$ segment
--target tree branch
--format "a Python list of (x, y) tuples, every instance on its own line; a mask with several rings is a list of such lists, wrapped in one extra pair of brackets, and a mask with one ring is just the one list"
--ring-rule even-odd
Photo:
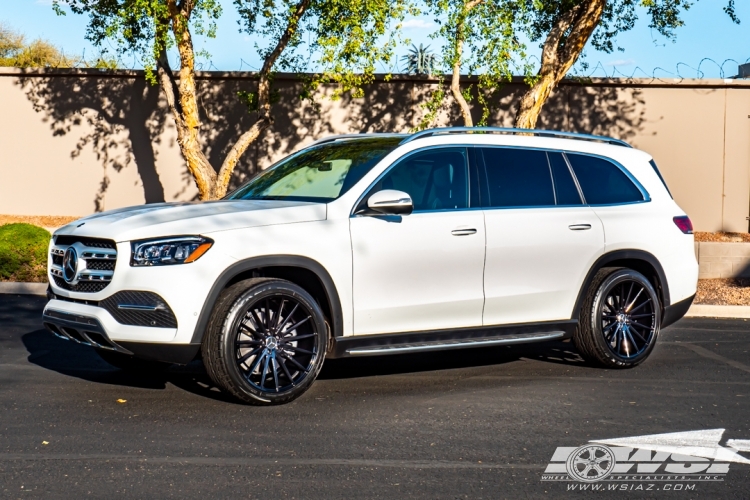
[(272, 124), (271, 109), (271, 78), (274, 65), (287, 46), (297, 30), (299, 22), (309, 7), (312, 0), (300, 0), (289, 18), (286, 29), (271, 52), (267, 56), (259, 73), (258, 94), (258, 119), (251, 128), (241, 135), (226, 156), (219, 172), (214, 195), (217, 199), (225, 196), (232, 175), (240, 158), (251, 144), (257, 139), (262, 132)]

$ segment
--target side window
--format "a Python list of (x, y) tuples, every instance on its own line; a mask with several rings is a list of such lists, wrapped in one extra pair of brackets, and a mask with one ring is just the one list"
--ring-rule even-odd
[(393, 189), (406, 192), (411, 196), (415, 212), (438, 210), (463, 209), (468, 207), (468, 172), (466, 148), (439, 148), (413, 154), (402, 160), (392, 168), (369, 192), (373, 193), (383, 189)]
[(579, 192), (566, 161), (562, 153), (548, 152), (548, 156), (553, 176), (557, 205), (582, 205), (582, 201)]
[(614, 204), (642, 201), (644, 199), (642, 193), (621, 169), (611, 162), (600, 158), (579, 154), (566, 154), (581, 187), (586, 203), (591, 205)]
[(546, 152), (542, 151), (505, 148), (481, 148), (486, 169), (489, 198), (488, 202), (484, 201), (483, 206), (496, 208), (507, 207), (524, 207), (555, 206), (555, 198), (551, 174)]

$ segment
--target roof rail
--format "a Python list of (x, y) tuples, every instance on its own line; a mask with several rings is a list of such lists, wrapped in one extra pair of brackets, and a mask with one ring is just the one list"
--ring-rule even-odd
[(409, 134), (387, 133), (361, 133), (359, 134), (343, 134), (331, 136), (316, 141), (305, 147), (309, 147), (326, 143), (333, 142), (350, 139), (370, 137), (409, 137)]
[(424, 130), (410, 135), (400, 143), (403, 144), (419, 139), (436, 135), (459, 133), (480, 133), (517, 134), (584, 140), (600, 142), (632, 148), (632, 146), (625, 141), (604, 136), (568, 132), (544, 130), (494, 127), (445, 127)]

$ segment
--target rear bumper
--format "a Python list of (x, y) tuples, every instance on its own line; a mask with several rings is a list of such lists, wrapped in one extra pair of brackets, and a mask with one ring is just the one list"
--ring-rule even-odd
[(685, 316), (685, 315), (691, 306), (695, 298), (695, 294), (685, 299), (666, 307), (665, 306), (661, 327), (664, 328), (676, 322)]

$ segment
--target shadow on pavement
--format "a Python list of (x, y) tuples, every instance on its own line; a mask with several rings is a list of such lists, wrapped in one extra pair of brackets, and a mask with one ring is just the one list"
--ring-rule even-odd
[[(174, 365), (166, 371), (140, 374), (117, 369), (101, 359), (93, 348), (57, 338), (45, 330), (38, 330), (22, 335), (22, 341), (29, 354), (28, 361), (46, 369), (92, 382), (149, 389), (165, 389), (168, 383), (189, 392), (220, 401), (235, 402), (232, 398), (226, 396), (216, 388), (206, 374), (201, 361), (195, 361), (185, 366)], [(441, 352), (327, 360), (319, 378), (330, 380), (369, 377), (420, 372), (499, 365), (522, 359), (532, 359), (546, 362), (581, 366), (585, 364), (570, 342), (549, 342), (523, 346), (465, 349)]]

